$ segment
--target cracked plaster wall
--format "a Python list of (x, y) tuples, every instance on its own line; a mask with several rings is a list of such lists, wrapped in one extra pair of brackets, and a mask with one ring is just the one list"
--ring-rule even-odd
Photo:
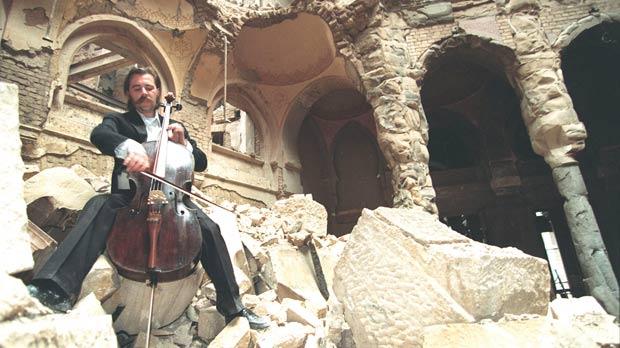
[[(335, 2), (299, 1), (292, 7), (257, 11), (224, 4), (213, 13), (213, 6), (201, 1), (193, 1), (193, 8), (185, 0), (152, 2), (137, 0), (135, 8), (127, 1), (81, 0), (71, 4), (60, 0), (63, 16), (49, 16), (51, 9), (41, 1), (14, 2), (7, 23), (1, 57), (0, 78), (20, 84), (20, 119), (23, 125), (40, 126), (46, 121), (51, 83), (49, 64), (51, 52), (42, 38), (48, 30), (51, 36), (79, 18), (96, 13), (110, 13), (130, 18), (148, 29), (166, 49), (173, 66), (168, 67), (178, 73), (183, 87), (193, 86), (190, 81), (197, 77), (184, 74), (196, 71), (195, 54), (203, 50), (221, 50), (220, 37), (214, 29), (208, 31), (201, 29), (207, 19), (217, 18), (236, 35), (244, 23), (257, 20), (267, 23), (273, 18), (295, 12), (305, 12), (321, 16), (332, 32), (338, 55), (351, 62), (363, 79), (360, 89), (374, 108), (380, 146), (393, 171), (393, 183), (396, 193), (395, 206), (421, 205), (431, 212), (437, 211), (433, 201), (434, 193), (428, 172), (427, 126), (415, 79), (420, 78), (412, 68), (431, 45), (451, 35), (456, 24), (467, 33), (493, 39), (509, 47), (517, 47), (512, 36), (511, 24), (518, 31), (528, 31), (528, 21), (537, 22), (535, 32), (548, 43), (566, 27), (587, 15), (592, 5), (604, 12), (620, 8), (619, 2), (599, 0), (586, 3), (549, 0), (543, 1), (538, 15), (530, 19), (526, 13), (512, 19), (510, 12), (524, 8), (537, 1), (418, 1), (404, 2), (390, 1), (343, 1)], [(203, 147), (209, 148), (209, 121), (204, 120), (203, 106), (196, 104), (179, 114)], [(259, 92), (274, 106), (282, 104), (284, 109), (293, 99), (263, 89)], [(583, 138), (567, 136), (580, 131), (563, 130), (560, 143), (578, 144)], [(558, 147), (548, 141), (555, 136), (541, 142), (540, 153), (545, 154)], [(216, 82), (206, 89), (212, 98), (218, 87)], [(536, 110), (538, 104), (529, 102), (523, 106)], [(557, 78), (562, 78), (555, 65), (550, 66)], [(571, 115), (566, 123), (575, 126), (575, 115)], [(53, 21), (48, 29), (45, 20), (51, 17)], [(579, 150), (579, 146), (571, 145), (569, 152)], [(533, 89), (524, 83), (522, 87), (526, 92)], [(31, 23), (27, 30), (23, 30), (25, 23)], [(210, 78), (219, 79), (216, 74)]]

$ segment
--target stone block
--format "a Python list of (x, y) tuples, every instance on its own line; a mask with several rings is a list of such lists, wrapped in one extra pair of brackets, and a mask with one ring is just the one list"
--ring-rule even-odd
[(550, 303), (550, 308), (551, 314), (555, 319), (567, 321), (571, 321), (580, 316), (595, 314), (593, 315), (606, 315), (607, 313), (594, 297), (590, 296), (584, 296), (579, 298), (557, 298)]
[(322, 326), (321, 321), (310, 311), (304, 307), (303, 302), (287, 298), (282, 301), (282, 305), (286, 308), (287, 320), (289, 322), (297, 322), (312, 327), (317, 328)]
[(363, 347), (390, 346), (418, 346), (422, 344), (421, 328), (429, 325), (473, 322), (476, 318), (497, 317), (505, 313), (539, 313), (544, 312), (549, 294), (549, 277), (545, 261), (527, 255), (513, 248), (501, 249), (472, 241), (439, 222), (436, 217), (419, 208), (405, 209), (378, 208), (374, 211), (365, 210), (353, 231), (335, 270), (334, 291), (344, 306), (346, 319), (351, 328), (356, 344)]
[(2, 103), (0, 107), (0, 112), (3, 116), (3, 126), (0, 132), (0, 157), (4, 161), (0, 169), (0, 183), (3, 188), (3, 193), (0, 197), (0, 204), (1, 208), (0, 217), (4, 225), (2, 237), (0, 244), (0, 272), (6, 272), (12, 274), (32, 269), (34, 265), (30, 247), (30, 238), (26, 231), (27, 220), (26, 205), (23, 193), (23, 186), (24, 164), (21, 157), (21, 140), (19, 134), (18, 89), (16, 85), (0, 82), (0, 99)]
[(53, 198), (54, 206), (59, 209), (64, 208), (74, 210), (81, 210), (88, 200), (96, 194), (92, 186), (78, 175), (72, 169), (61, 167), (47, 168), (24, 182), (24, 197), (27, 204), (43, 197), (49, 197)]
[(210, 348), (246, 348), (251, 346), (251, 337), (249, 323), (244, 317), (237, 317), (230, 322), (215, 338), (209, 345)]
[(97, 260), (83, 281), (81, 291), (78, 298), (79, 300), (85, 297), (92, 292), (99, 301), (104, 301), (109, 298), (112, 294), (120, 288), (120, 278), (116, 270), (109, 261), (106, 256), (101, 255)]
[(51, 314), (30, 319), (24, 318), (0, 323), (0, 346), (7, 347), (46, 347), (52, 345), (58, 347), (108, 347), (113, 348), (117, 347), (117, 339), (112, 326), (112, 318), (108, 315), (77, 315)]
[(319, 303), (325, 302), (318, 288), (315, 278), (312, 263), (309, 257), (299, 250), (287, 245), (277, 245), (268, 249), (269, 262), (263, 266), (263, 275), (269, 287), (276, 290), (279, 299), (288, 297), (300, 300), (307, 300)]
[(198, 330), (198, 336), (205, 340), (209, 341), (214, 339), (224, 328), (226, 326), (225, 319), (217, 310), (215, 306), (209, 306), (211, 307), (203, 308), (199, 309)]
[(488, 321), (466, 324), (452, 324), (429, 326), (424, 329), (424, 348), (443, 347), (475, 348), (484, 347), (501, 347), (509, 348), (532, 347), (601, 347), (618, 345), (620, 333), (618, 326), (600, 316), (587, 317), (580, 321), (565, 323), (548, 317), (532, 316), (519, 316), (510, 318), (504, 318), (498, 322)]

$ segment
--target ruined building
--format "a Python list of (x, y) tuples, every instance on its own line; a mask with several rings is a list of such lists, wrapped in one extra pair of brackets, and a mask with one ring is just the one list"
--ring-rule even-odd
[(533, 256), (548, 258), (541, 233), (554, 231), (567, 274), (558, 282), (577, 295), (591, 293), (597, 286), (620, 274), (620, 121), (616, 104), (620, 97), (620, 1), (613, 0), (102, 0), (3, 0), (0, 9), (0, 80), (19, 86), (20, 137), (27, 175), (48, 168), (79, 163), (100, 175), (108, 175), (113, 164), (89, 143), (89, 133), (106, 112), (123, 110), (126, 101), (121, 90), (124, 73), (133, 64), (154, 66), (162, 78), (163, 90), (175, 92), (184, 108), (173, 117), (182, 122), (209, 156), (209, 170), (195, 177), (195, 186), (212, 197), (262, 207), (295, 193), (311, 193), (328, 211), (328, 232), (338, 236), (349, 233), (365, 208), (418, 206), (438, 216), (446, 224), (473, 239), (496, 246), (514, 246)]

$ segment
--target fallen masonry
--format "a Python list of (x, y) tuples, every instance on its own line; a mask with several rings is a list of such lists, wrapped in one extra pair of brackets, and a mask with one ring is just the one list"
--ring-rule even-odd
[[(154, 347), (357, 347), (399, 346), (422, 347), (466, 346), (470, 347), (489, 346), (499, 341), (509, 347), (529, 346), (542, 340), (558, 347), (573, 341), (584, 347), (619, 343), (618, 327), (593, 298), (559, 299), (549, 304), (549, 278), (546, 262), (511, 248), (498, 248), (473, 241), (455, 232), (421, 209), (403, 209), (381, 208), (365, 211), (351, 234), (340, 238), (328, 234), (324, 208), (307, 195), (297, 195), (277, 202), (272, 209), (225, 203), (235, 214), (209, 208), (212, 215), (228, 233), (226, 238), (245, 305), (260, 315), (268, 316), (273, 324), (268, 330), (251, 330), (244, 318), (238, 318), (227, 325), (215, 307), (215, 289), (202, 268), (179, 284), (164, 284), (157, 293), (157, 304), (165, 315), (153, 315), (157, 319), (151, 342)], [(67, 314), (54, 314), (28, 295), (22, 282), (9, 275), (4, 275), (7, 286), (0, 295), (0, 343), (5, 346), (37, 344), (53, 341), (61, 345), (85, 346), (95, 342), (99, 346), (116, 346), (117, 340), (124, 346), (142, 346), (145, 341), (145, 313), (147, 286), (120, 277), (103, 255), (94, 266), (84, 282), (80, 302)], [(315, 245), (329, 291), (329, 299), (322, 297), (308, 244), (311, 239)], [(124, 308), (113, 324), (111, 314), (120, 307)], [(54, 201), (58, 192), (42, 196)], [(39, 180), (35, 174), (28, 180)], [(52, 169), (56, 172), (71, 169)]]

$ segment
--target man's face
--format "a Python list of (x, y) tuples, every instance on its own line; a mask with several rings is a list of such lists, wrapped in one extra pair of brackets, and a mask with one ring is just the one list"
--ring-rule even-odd
[(150, 74), (136, 74), (131, 77), (129, 88), (129, 97), (131, 102), (137, 110), (145, 116), (153, 116), (160, 92), (156, 87), (154, 77)]

